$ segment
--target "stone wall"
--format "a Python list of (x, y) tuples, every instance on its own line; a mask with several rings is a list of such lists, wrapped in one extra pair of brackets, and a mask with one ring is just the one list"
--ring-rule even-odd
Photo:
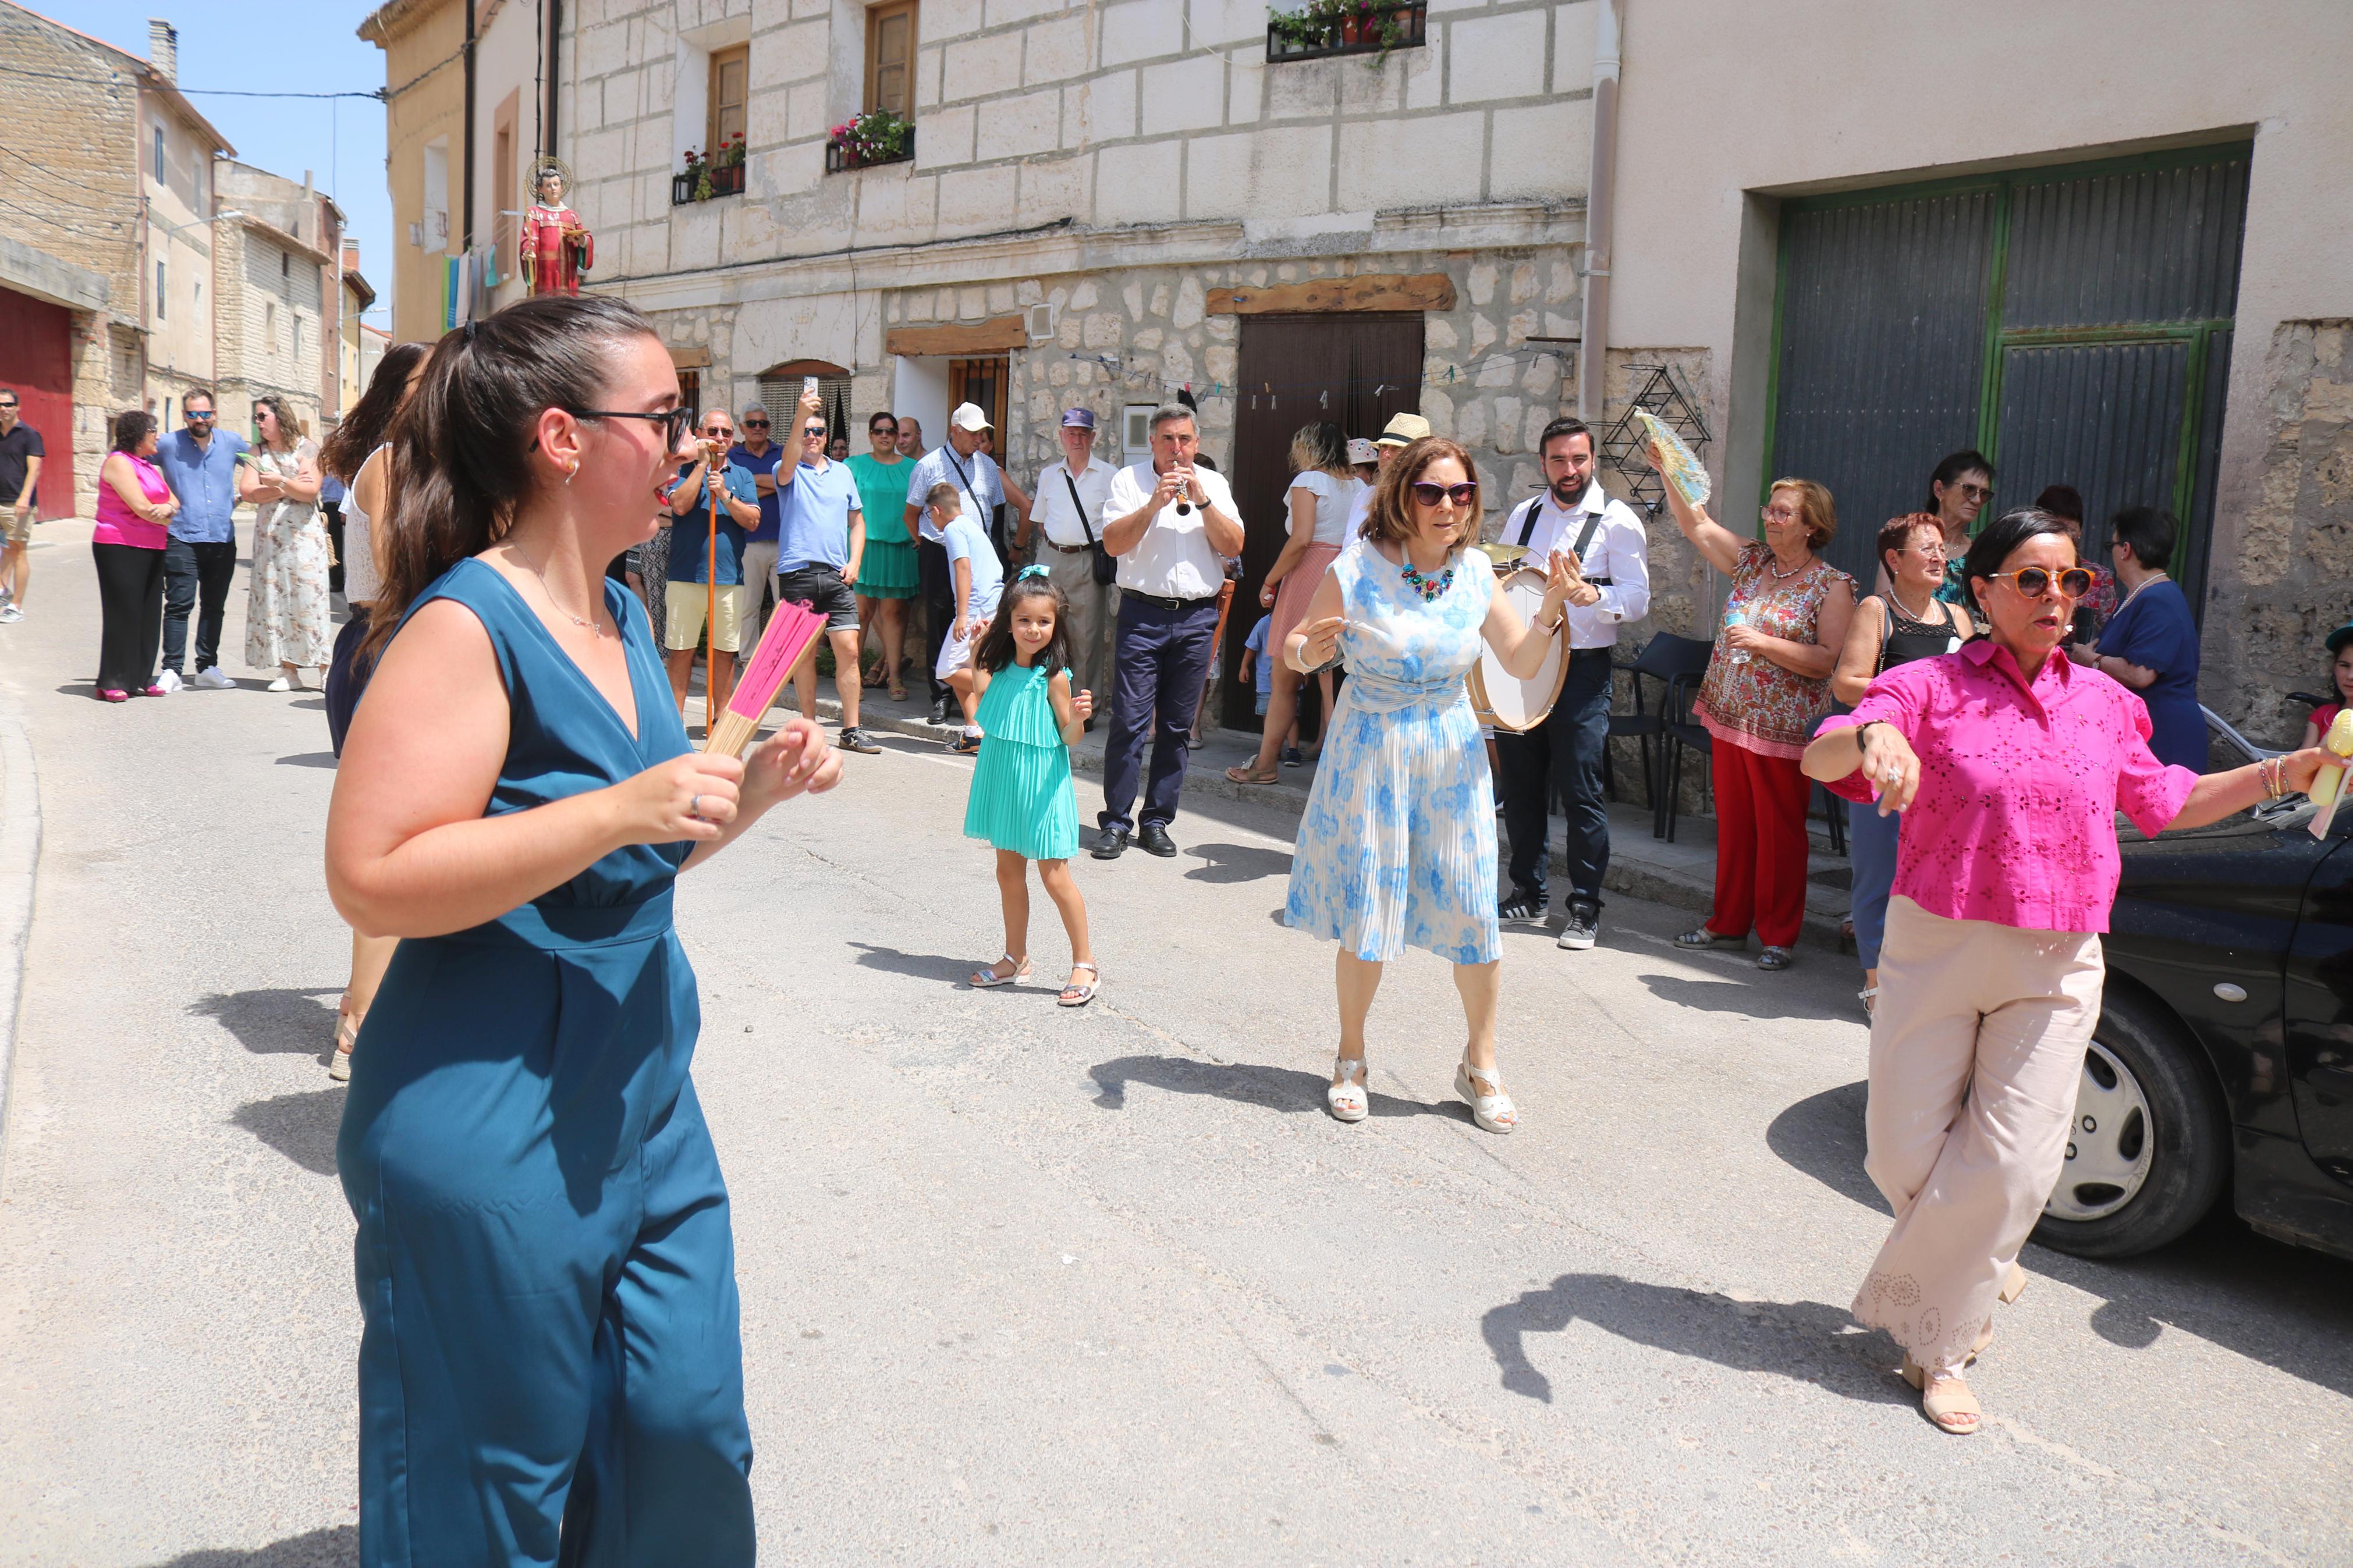
[(2264, 363), (2263, 422), (2272, 433), (2260, 464), (2260, 496), (2239, 532), (2236, 573), (2217, 569), (2205, 624), (2201, 695), (2258, 743), (2292, 744), (2300, 734), (2306, 710), (2285, 699), (2289, 689), (2332, 693), (2324, 638), (2353, 616), (2353, 318), (2283, 321), (2274, 333)]

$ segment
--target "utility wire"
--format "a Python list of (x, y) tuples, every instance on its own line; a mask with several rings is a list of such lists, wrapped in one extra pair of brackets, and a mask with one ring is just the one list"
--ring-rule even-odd
[[(353, 90), (321, 92), (217, 89), (185, 87), (174, 82), (166, 83), (185, 96), (222, 96), (244, 98), (322, 100), (343, 99), (364, 99), (385, 103), (464, 56), (462, 49), (428, 67), (397, 87), (387, 87), (364, 91)], [(101, 78), (45, 71), (18, 66), (0, 64), (0, 73), (46, 79), (110, 87), (132, 85), (134, 79), (127, 72), (112, 71)]]

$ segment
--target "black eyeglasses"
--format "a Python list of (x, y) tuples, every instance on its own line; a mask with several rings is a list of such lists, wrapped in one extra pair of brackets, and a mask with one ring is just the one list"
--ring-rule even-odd
[(681, 406), (667, 410), (652, 412), (604, 410), (567, 407), (564, 410), (578, 419), (622, 418), (642, 420), (662, 425), (665, 428), (665, 437), (668, 448), (675, 449), (687, 431), (693, 426), (694, 410)]
[(747, 419), (743, 422), (744, 429), (765, 429), (770, 427), (770, 421), (765, 419)]
[(1410, 487), (1418, 504), (1428, 507), (1435, 507), (1442, 501), (1450, 501), (1458, 508), (1470, 506), (1477, 495), (1477, 484), (1467, 481), (1446, 487), (1429, 481), (1414, 481)]

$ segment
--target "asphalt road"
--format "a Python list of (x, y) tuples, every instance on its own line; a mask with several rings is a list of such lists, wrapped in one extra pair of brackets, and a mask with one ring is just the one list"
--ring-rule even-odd
[[(762, 1542), (768, 1562), (2330, 1563), (2353, 1560), (2353, 1268), (2215, 1223), (2163, 1255), (2112, 1267), (2029, 1250), (2032, 1283), (1972, 1380), (1989, 1413), (1976, 1438), (1938, 1435), (1892, 1372), (1898, 1352), (1844, 1311), (1886, 1224), (1861, 1167), (1864, 1041), (1847, 963), (1810, 948), (1787, 975), (1669, 948), (1678, 913), (1620, 899), (1593, 953), (1515, 932), (1505, 941), (1503, 1063), (1524, 1122), (1507, 1140), (1477, 1131), (1449, 1091), (1461, 1021), (1445, 966), (1421, 954), (1394, 967), (1374, 1016), (1372, 1118), (1346, 1128), (1320, 1111), (1334, 1026), (1329, 948), (1279, 925), (1291, 822), (1263, 808), (1210, 801), (1176, 823), (1177, 858), (1078, 864), (1104, 968), (1104, 994), (1085, 1012), (1058, 1011), (1046, 976), (1066, 953), (1050, 903), (1037, 899), (1038, 987), (981, 994), (957, 982), (1000, 946), (989, 854), (959, 837), (967, 763), (895, 741), (826, 799), (790, 805), (682, 889), (678, 912), (706, 1011), (696, 1073), (733, 1194)], [(38, 769), (42, 837), (0, 1183), (0, 1563), (250, 1568), (354, 1559), (353, 1226), (331, 1168), (341, 1096), (322, 1069), (348, 952), (318, 869), (332, 773), (319, 698), (242, 689), (105, 708), (90, 700), (97, 623), (84, 527), (44, 526), (32, 616), (0, 631), (0, 726), (20, 726)], [(227, 643), (241, 675), (243, 575)]]

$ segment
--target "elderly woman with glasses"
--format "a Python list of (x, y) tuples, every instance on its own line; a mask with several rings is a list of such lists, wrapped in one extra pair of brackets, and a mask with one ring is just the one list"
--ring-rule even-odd
[(2014, 1300), (2026, 1281), (2015, 1260), (2063, 1170), (2086, 1044), (2099, 1017), (2104, 973), (2102, 946), (2121, 870), (2113, 817), (2121, 809), (2145, 834), (2200, 826), (2309, 785), (2326, 753), (2315, 748), (2202, 779), (2152, 754), (2147, 708), (2113, 678), (2072, 663), (2059, 648), (2091, 579), (2062, 520), (2024, 509), (2005, 515), (1977, 537), (1965, 561), (1966, 584), (1991, 634), (1955, 652), (1908, 663), (1876, 678), (1852, 713), (1831, 719), (1804, 754), (1804, 771), (1851, 800), (1905, 814), (1897, 874), (1888, 910), (1870, 1055), (1866, 1169), (1893, 1208), (1894, 1224), (1852, 1306), (1861, 1322), (1888, 1331), (1905, 1349), (1904, 1377), (1922, 1391), (1924, 1413), (1945, 1432), (1974, 1433), (1981, 1413), (1960, 1373), (1990, 1343), (1992, 1305)]
[(1714, 909), (1705, 923), (1675, 938), (1687, 950), (1745, 942), (1753, 926), (1760, 943), (1758, 968), (1788, 969), (1803, 921), (1809, 847), (1806, 820), (1810, 790), (1797, 762), (1831, 703), (1829, 680), (1846, 638), (1855, 603), (1855, 582), (1819, 554), (1838, 526), (1831, 492), (1814, 481), (1792, 478), (1775, 480), (1763, 510), (1764, 541), (1743, 541), (1668, 483), (1665, 492), (1678, 526), (1708, 562), (1733, 580), (1723, 619), (1694, 710), (1709, 733), (1717, 814), (1717, 843)]
[(1508, 1134), (1517, 1112), (1501, 1085), (1494, 1058), (1499, 947), (1493, 793), (1465, 681), (1484, 641), (1515, 677), (1538, 669), (1567, 603), (1598, 595), (1563, 557), (1555, 558), (1534, 626), (1521, 622), (1482, 558), (1462, 562), (1483, 521), (1474, 468), (1462, 447), (1439, 437), (1409, 444), (1383, 474), (1355, 545), (1340, 553), (1314, 592), (1303, 621), (1287, 637), (1282, 653), (1292, 671), (1310, 675), (1345, 655), (1350, 674), (1297, 836), (1285, 914), (1289, 925), (1336, 942), (1340, 1041), (1326, 1103), (1335, 1119), (1354, 1123), (1367, 1115), (1365, 1025), (1386, 963), (1418, 945), (1452, 962), (1469, 1036), (1454, 1084), (1480, 1128)]

